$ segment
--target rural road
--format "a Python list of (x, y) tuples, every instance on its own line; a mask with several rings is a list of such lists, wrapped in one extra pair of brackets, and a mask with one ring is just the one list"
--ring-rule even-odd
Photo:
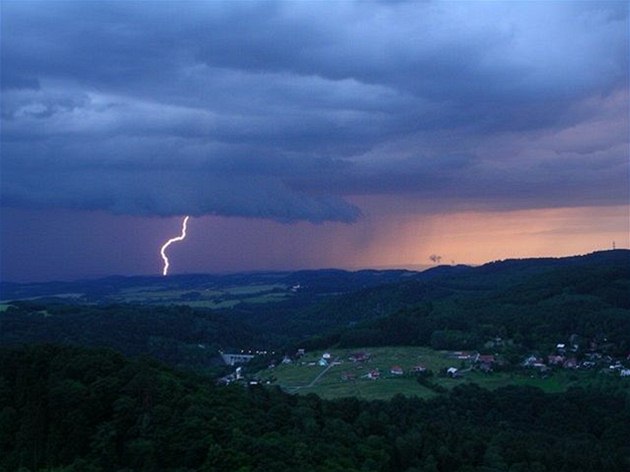
[(295, 391), (305, 388), (310, 388), (314, 386), (326, 373), (332, 367), (338, 363), (334, 362), (333, 362), (330, 364), (323, 370), (307, 385), (291, 387), (285, 387), (288, 389)]
[(309, 388), (314, 386), (325, 373), (337, 363), (333, 362), (332, 362), (321, 372), (318, 375), (318, 376), (313, 379), (310, 384), (305, 387), (305, 388)]

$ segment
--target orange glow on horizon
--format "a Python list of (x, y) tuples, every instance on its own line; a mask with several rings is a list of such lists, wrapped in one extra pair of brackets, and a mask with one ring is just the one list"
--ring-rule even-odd
[(379, 235), (366, 253), (359, 255), (354, 261), (357, 267), (393, 266), (408, 267), (433, 264), (429, 259), (431, 254), (441, 255), (443, 263), (481, 264), (495, 260), (514, 258), (547, 257), (560, 257), (611, 249), (614, 241), (617, 248), (630, 248), (629, 215), (630, 209), (625, 206), (595, 207), (523, 210), (500, 212), (465, 212), (437, 215), (399, 215), (399, 220), (390, 227), (391, 231), (384, 231)]

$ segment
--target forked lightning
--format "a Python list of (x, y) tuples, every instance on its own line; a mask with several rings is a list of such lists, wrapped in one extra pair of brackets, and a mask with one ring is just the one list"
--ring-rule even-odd
[(166, 276), (168, 273), (169, 264), (169, 260), (166, 254), (166, 250), (172, 243), (181, 241), (185, 239), (186, 237), (187, 224), (190, 216), (185, 216), (183, 220), (182, 225), (181, 235), (170, 239), (161, 247), (160, 253), (164, 263), (163, 270), (163, 276)]

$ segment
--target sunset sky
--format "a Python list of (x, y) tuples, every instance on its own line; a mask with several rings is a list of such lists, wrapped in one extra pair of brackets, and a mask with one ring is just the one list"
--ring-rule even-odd
[(39, 281), (111, 275), (161, 274), (160, 244), (179, 233), (183, 215), (191, 215), (187, 240), (170, 246), (171, 273), (318, 268), (420, 268), (432, 265), (431, 255), (440, 255), (442, 263), (478, 264), (497, 259), (580, 254), (630, 245), (629, 8), (627, 2), (274, 2), (1, 1), (1, 281)]

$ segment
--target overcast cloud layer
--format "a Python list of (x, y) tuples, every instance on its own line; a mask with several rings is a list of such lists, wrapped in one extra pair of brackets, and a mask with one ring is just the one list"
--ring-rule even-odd
[(351, 196), (389, 194), (445, 203), (448, 208), (504, 209), (628, 204), (628, 5), (624, 2), (456, 2), (452, 3), (256, 2), (32, 2), (2, 1), (2, 205), (9, 207), (95, 209), (124, 214), (155, 216), (212, 214), (268, 218), (283, 221), (355, 221), (362, 211), (346, 199)]

